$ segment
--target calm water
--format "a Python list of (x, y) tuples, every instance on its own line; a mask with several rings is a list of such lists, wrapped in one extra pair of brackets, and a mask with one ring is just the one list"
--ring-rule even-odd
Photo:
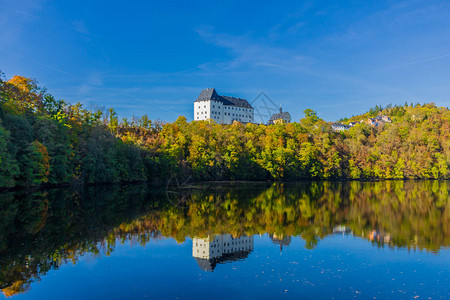
[(79, 189), (58, 189), (34, 192), (2, 193), (0, 200), (0, 298), (63, 299), (123, 299), (138, 298), (161, 299), (300, 299), (349, 299), (431, 299), (450, 298), (450, 181), (407, 182), (390, 181), (374, 183), (337, 183), (323, 182), (279, 184), (251, 184), (245, 183), (186, 186), (160, 189), (139, 185), (115, 186)]

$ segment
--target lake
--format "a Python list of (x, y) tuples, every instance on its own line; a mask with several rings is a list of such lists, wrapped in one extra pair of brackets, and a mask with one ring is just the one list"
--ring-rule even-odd
[(379, 182), (219, 183), (199, 184), (175, 184), (160, 188), (144, 185), (125, 185), (10, 192), (0, 194), (0, 298), (27, 299), (123, 299), (143, 298), (154, 299), (310, 299), (450, 299), (450, 181), (385, 181)]

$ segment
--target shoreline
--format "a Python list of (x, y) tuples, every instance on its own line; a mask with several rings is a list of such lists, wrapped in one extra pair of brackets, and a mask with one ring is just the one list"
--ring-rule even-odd
[(288, 180), (221, 180), (199, 181), (194, 180), (179, 184), (173, 183), (167, 184), (176, 177), (172, 177), (174, 178), (167, 180), (166, 184), (162, 181), (155, 182), (149, 181), (120, 182), (112, 183), (93, 183), (83, 184), (79, 183), (51, 184), (46, 184), (38, 186), (20, 186), (5, 188), (0, 188), (0, 192), (4, 193), (21, 191), (32, 192), (63, 188), (69, 188), (78, 189), (90, 187), (117, 186), (116, 185), (126, 186), (139, 185), (147, 185), (154, 188), (162, 188), (172, 186), (177, 186), (181, 188), (192, 188), (193, 186), (216, 185), (255, 184), (253, 185), (264, 185), (276, 183), (290, 184), (320, 182), (343, 183), (353, 182), (368, 183), (391, 181), (401, 181), (405, 182), (420, 181), (450, 181), (450, 179), (421, 178), (413, 179), (409, 178), (401, 179), (325, 179), (310, 179)]

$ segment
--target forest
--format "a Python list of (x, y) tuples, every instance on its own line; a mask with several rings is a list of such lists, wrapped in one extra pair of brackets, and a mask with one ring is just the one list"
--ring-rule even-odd
[(450, 179), (450, 112), (448, 108), (438, 107), (432, 103), (377, 106), (365, 114), (347, 119), (343, 119), (343, 123), (384, 114), (391, 118), (393, 122), (374, 127), (362, 122), (343, 132), (333, 132), (330, 122), (323, 121), (313, 110), (305, 109), (303, 118), (297, 122), (271, 125), (235, 123), (231, 125), (220, 125), (210, 121), (198, 121), (188, 122), (182, 115), (173, 123), (154, 122), (146, 115), (140, 117), (120, 118), (114, 109), (89, 109), (79, 103), (73, 104), (63, 100), (57, 100), (35, 80), (18, 75), (6, 80), (2, 74), (0, 81), (0, 188), (136, 182), (165, 183), (170, 177), (191, 178), (198, 181), (225, 180), (273, 180), (286, 181), (307, 179), (318, 180), (435, 179)]

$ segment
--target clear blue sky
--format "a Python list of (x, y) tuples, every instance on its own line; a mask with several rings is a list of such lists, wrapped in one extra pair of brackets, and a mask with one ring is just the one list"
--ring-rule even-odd
[(281, 104), (297, 121), (305, 108), (313, 108), (324, 119), (331, 121), (363, 112), (377, 104), (432, 101), (441, 106), (450, 106), (450, 1), (287, 1), (281, 2), (239, 1), (78, 1), (0, 0), (0, 68), (8, 78), (16, 74), (35, 78), (55, 96), (73, 102), (80, 101), (88, 106), (113, 107), (123, 116), (148, 114), (152, 119), (171, 121), (184, 114), (191, 121), (193, 114), (192, 103), (203, 88), (215, 87), (220, 94), (235, 96), (252, 100), (261, 91), (266, 92), (276, 104)]

